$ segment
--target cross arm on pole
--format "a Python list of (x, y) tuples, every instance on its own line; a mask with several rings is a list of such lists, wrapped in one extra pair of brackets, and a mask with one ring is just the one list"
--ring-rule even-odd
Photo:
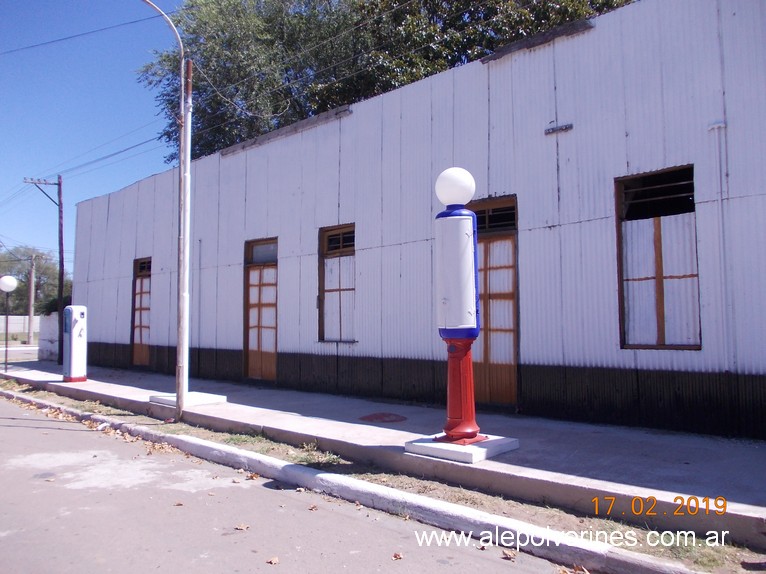
[(58, 202), (51, 197), (40, 185), (54, 185), (58, 186), (58, 182), (52, 182), (42, 179), (24, 178), (24, 183), (35, 185), (48, 199), (58, 206)]

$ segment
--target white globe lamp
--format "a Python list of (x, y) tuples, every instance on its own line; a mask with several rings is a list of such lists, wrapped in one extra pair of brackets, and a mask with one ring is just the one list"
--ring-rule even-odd
[(7, 274), (6, 276), (0, 277), (0, 290), (6, 293), (5, 300), (5, 372), (8, 372), (8, 325), (9, 303), (9, 296), (12, 291), (16, 289), (18, 282), (16, 278)]
[(435, 193), (442, 204), (446, 206), (453, 205), (465, 205), (473, 198), (476, 188), (476, 183), (471, 173), (464, 169), (459, 167), (452, 167), (443, 171), (437, 178), (435, 185)]

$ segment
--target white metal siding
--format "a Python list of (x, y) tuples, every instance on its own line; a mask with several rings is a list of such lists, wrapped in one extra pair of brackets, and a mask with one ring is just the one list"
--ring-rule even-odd
[(558, 230), (550, 228), (540, 228), (519, 233), (518, 245), (519, 293), (520, 321), (519, 331), (520, 349), (520, 362), (541, 365), (564, 365), (562, 332), (561, 271), (561, 248)]
[(396, 162), (401, 166), (401, 180), (397, 187), (385, 192), (400, 195), (400, 202), (397, 216), (400, 220), (399, 235), (391, 238), (390, 243), (430, 240), (432, 236), (431, 216), (432, 212), (433, 181), (430, 162), (431, 128), (431, 91), (429, 82), (417, 82), (401, 89), (400, 159)]
[(763, 171), (756, 166), (762, 166), (766, 153), (763, 112), (766, 108), (766, 57), (766, 2), (754, 0), (727, 0), (719, 2), (720, 8), (724, 78), (726, 94), (726, 118), (726, 129), (729, 170), (729, 196), (738, 197), (763, 194)]
[[(573, 130), (545, 136), (557, 143), (559, 152), (560, 220), (562, 224), (614, 217), (613, 177), (626, 172), (625, 107), (623, 99), (622, 60), (619, 56), (621, 43), (618, 13), (614, 13), (596, 21), (597, 29), (580, 36), (557, 39), (552, 48), (555, 54), (556, 113), (558, 125), (573, 124)], [(614, 235), (613, 227), (607, 230), (607, 235)], [(603, 54), (615, 53), (613, 57), (604, 58)], [(538, 125), (536, 136), (541, 131)]]
[(123, 262), (128, 259), (132, 259), (150, 256), (154, 246), (154, 233), (153, 216), (147, 216), (154, 213), (155, 187), (155, 178), (148, 178), (138, 183), (138, 189), (137, 198), (125, 198), (125, 207), (136, 211), (140, 216), (131, 218), (128, 214), (124, 215), (125, 221), (124, 225), (128, 226), (134, 219), (136, 223), (135, 229), (131, 231), (131, 242), (121, 247), (127, 251), (120, 258)]
[[(518, 202), (519, 335), (521, 363), (766, 373), (763, 284), (766, 279), (766, 250), (753, 247), (764, 244), (763, 114), (766, 107), (766, 4), (749, 0), (643, 0), (594, 20), (591, 30), (485, 63), (475, 62), (353, 106), (350, 115), (226, 155), (217, 154), (194, 162), (192, 215), (193, 344), (236, 349), (242, 346), (242, 249), (246, 240), (269, 237), (279, 238), (279, 349), (285, 352), (441, 359), (445, 349), (436, 332), (433, 302), (433, 217), (441, 208), (432, 191), (436, 175), (451, 164), (469, 168), (477, 181), (477, 198), (514, 193)], [(620, 350), (614, 178), (688, 164), (694, 164), (699, 306), (702, 351)], [(93, 340), (115, 342), (129, 333), (129, 293), (133, 258), (152, 256), (152, 344), (175, 344), (177, 203), (177, 170), (170, 170), (110, 195), (78, 205), (75, 298), (90, 307)], [(356, 223), (353, 332), (358, 344), (340, 345), (318, 342), (318, 228), (345, 223)], [(670, 336), (679, 337), (696, 318), (689, 298), (696, 288), (693, 279), (668, 286)], [(688, 272), (693, 239), (686, 231), (668, 229), (668, 269)], [(545, 129), (572, 122), (573, 130), (545, 136)], [(644, 262), (633, 253), (630, 265)]]
[[(452, 71), (454, 91), (453, 99), (454, 103), (453, 117), (454, 133), (454, 153), (453, 164), (470, 171), (476, 181), (477, 197), (486, 197), (488, 193), (488, 164), (489, 126), (488, 117), (489, 113), (488, 80), (489, 69), (482, 65), (472, 65), (458, 67)], [(446, 165), (431, 176), (430, 189), (433, 197), (433, 182), (442, 170), (452, 166)], [(443, 98), (442, 94), (434, 93), (433, 100)]]
[(92, 203), (87, 201), (77, 205), (75, 235), (75, 245), (77, 246), (74, 256), (74, 263), (72, 272), (73, 276), (73, 304), (88, 306), (88, 284), (87, 280), (90, 249), (92, 217)]
[(509, 180), (509, 191), (518, 195), (518, 226), (520, 230), (534, 229), (558, 224), (559, 219), (558, 206), (556, 138), (544, 135), (544, 130), (556, 125), (555, 99), (553, 81), (553, 52), (549, 49), (538, 49), (514, 53), (506, 65), (511, 67), (511, 91), (509, 103), (513, 111), (513, 150)]
[[(561, 285), (562, 341), (565, 364), (595, 367), (614, 365), (619, 346), (619, 300), (617, 290), (617, 265), (614, 221), (609, 219), (596, 219), (576, 225), (561, 226), (561, 256), (562, 260)], [(522, 277), (525, 272), (524, 267), (519, 267)]]
[(192, 315), (190, 319), (190, 346), (211, 349), (217, 346), (216, 338), (218, 317), (218, 302), (237, 295), (232, 292), (220, 297), (217, 280), (218, 266), (219, 219), (219, 176), (220, 156), (216, 154), (201, 159), (193, 163), (192, 178), (190, 256), (190, 307)]
[(764, 341), (766, 341), (766, 298), (764, 294), (766, 283), (766, 228), (763, 223), (766, 219), (766, 194), (755, 197), (741, 198), (730, 200), (727, 207), (727, 244), (730, 269), (730, 296), (731, 306), (728, 310), (732, 317), (734, 341), (736, 345), (736, 370), (747, 373), (766, 373), (766, 353), (764, 353)]

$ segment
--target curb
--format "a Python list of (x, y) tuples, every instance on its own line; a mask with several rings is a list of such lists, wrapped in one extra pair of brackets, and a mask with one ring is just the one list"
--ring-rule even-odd
[(10, 391), (0, 390), (0, 396), (45, 408), (57, 409), (80, 420), (90, 420), (107, 424), (113, 429), (154, 442), (164, 442), (198, 458), (230, 467), (257, 473), (263, 477), (314, 490), (392, 514), (407, 515), (414, 520), (450, 531), (503, 534), (503, 540), (510, 539), (511, 543), (506, 546), (558, 563), (582, 566), (593, 572), (608, 574), (693, 574), (697, 572), (679, 563), (631, 552), (605, 543), (569, 536), (561, 532), (448, 502), (442, 501), (349, 477), (326, 472), (238, 448), (184, 435), (172, 435), (110, 417), (82, 411), (44, 400), (32, 398)]

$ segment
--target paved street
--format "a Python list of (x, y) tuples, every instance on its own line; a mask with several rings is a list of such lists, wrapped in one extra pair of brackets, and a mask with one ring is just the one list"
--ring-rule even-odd
[(334, 499), (255, 477), (173, 452), (88, 429), (80, 423), (59, 419), (0, 400), (0, 549), (3, 555), (3, 571), (26, 574), (94, 571), (119, 573), (159, 571), (192, 573), (241, 572), (441, 572), (445, 570), (495, 572), (558, 572), (558, 566), (520, 553), (512, 561), (503, 559), (503, 552), (496, 547), (481, 551), (474, 540), (469, 547), (419, 547), (414, 531), (430, 532), (433, 528)]

